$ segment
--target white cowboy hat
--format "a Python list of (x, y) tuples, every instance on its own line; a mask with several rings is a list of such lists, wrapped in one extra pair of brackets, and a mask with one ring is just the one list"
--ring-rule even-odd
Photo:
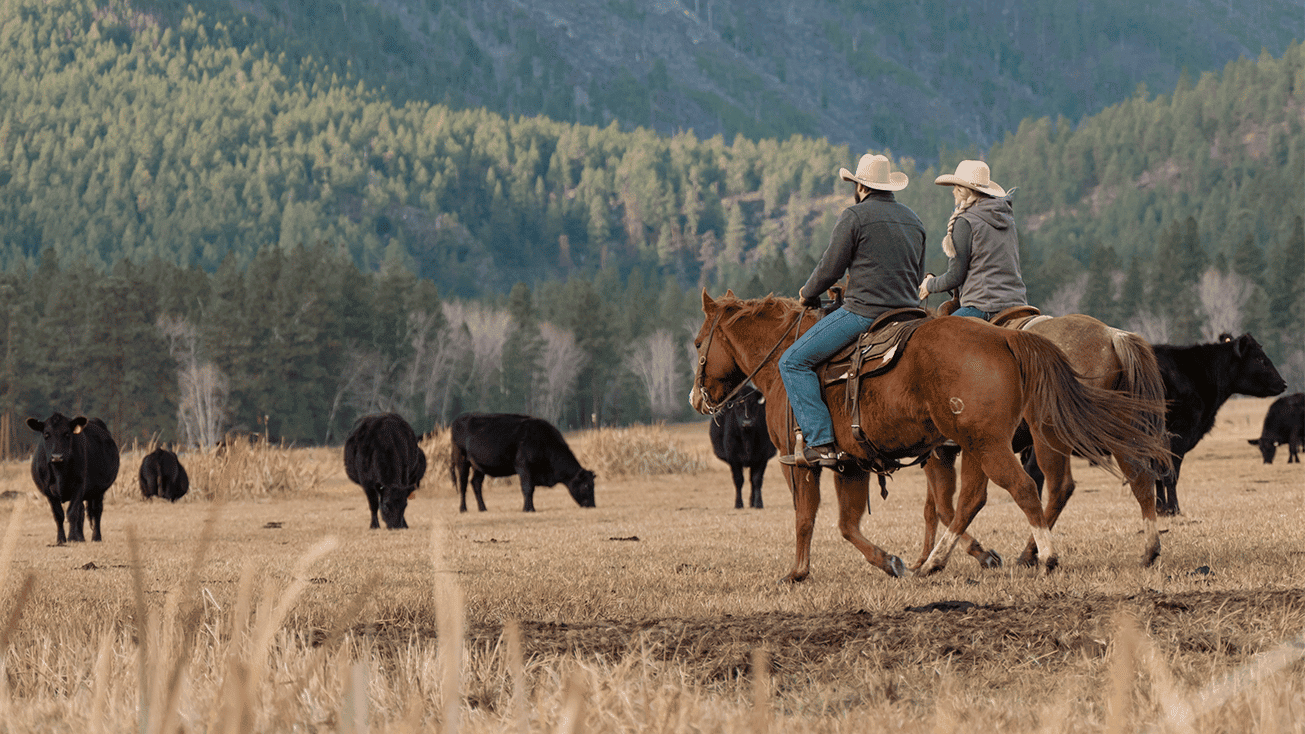
[(986, 195), (997, 197), (1005, 197), (1007, 192), (999, 185), (990, 180), (990, 168), (985, 162), (976, 160), (963, 160), (958, 165), (954, 174), (944, 174), (937, 177), (934, 182), (939, 185), (957, 185), (972, 189)]
[(865, 154), (859, 160), (855, 175), (846, 168), (841, 168), (839, 172), (840, 176), (843, 180), (856, 182), (873, 189), (887, 191), (900, 191), (908, 186), (908, 177), (899, 171), (890, 172), (890, 163), (888, 158), (882, 155), (872, 154)]

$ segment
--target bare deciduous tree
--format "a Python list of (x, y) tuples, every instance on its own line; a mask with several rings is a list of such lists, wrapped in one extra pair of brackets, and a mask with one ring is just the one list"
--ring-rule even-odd
[(560, 422), (563, 407), (575, 388), (577, 377), (586, 364), (586, 356), (578, 347), (573, 333), (546, 323), (540, 323), (540, 331), (544, 344), (541, 360), (541, 368), (534, 391), (535, 402), (531, 405), (535, 415), (552, 423)]
[(476, 304), (467, 304), (459, 302), (447, 302), (443, 304), (445, 318), (450, 325), (465, 330), (472, 359), (470, 373), (471, 385), (482, 403), (487, 401), (490, 391), (501, 387), (503, 349), (512, 328), (512, 317), (506, 310), (498, 310)]
[(1053, 316), (1062, 316), (1079, 312), (1080, 305), (1087, 290), (1088, 281), (1089, 277), (1087, 273), (1083, 273), (1057, 290), (1040, 308), (1041, 313)]
[(1138, 312), (1129, 322), (1127, 328), (1152, 344), (1166, 344), (1170, 342), (1172, 330), (1171, 319), (1166, 315), (1146, 310)]
[(677, 341), (669, 330), (661, 329), (635, 342), (624, 358), (624, 366), (637, 376), (644, 386), (654, 418), (665, 419), (673, 415), (679, 405), (679, 385), (680, 369)]
[(1250, 297), (1252, 286), (1246, 279), (1233, 272), (1223, 273), (1212, 267), (1204, 273), (1198, 288), (1198, 295), (1202, 312), (1205, 317), (1201, 335), (1208, 342), (1214, 342), (1221, 333), (1237, 334), (1241, 331), (1245, 304)]
[(194, 446), (213, 446), (221, 438), (229, 394), (228, 378), (214, 365), (201, 359), (198, 329), (183, 318), (161, 315), (156, 323), (168, 344), (169, 352), (177, 363), (179, 392), (178, 409), (178, 426), (182, 442)]

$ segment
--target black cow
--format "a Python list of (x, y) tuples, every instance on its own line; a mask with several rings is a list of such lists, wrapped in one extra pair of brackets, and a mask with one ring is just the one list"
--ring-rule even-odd
[(1268, 397), (1281, 394), (1287, 385), (1261, 347), (1249, 333), (1236, 338), (1223, 337), (1216, 343), (1179, 347), (1171, 345), (1154, 345), (1154, 352), (1162, 374), (1167, 402), (1166, 429), (1170, 436), (1170, 448), (1174, 455), (1172, 472), (1157, 479), (1157, 511), (1162, 515), (1175, 515), (1180, 513), (1176, 487), (1183, 458), (1214, 425), (1216, 413), (1232, 394), (1242, 394), (1257, 397)]
[(410, 495), (416, 491), (427, 467), (426, 457), (419, 447), (416, 434), (407, 421), (397, 414), (387, 413), (361, 417), (346, 440), (344, 452), (345, 467), (348, 478), (362, 487), (367, 497), (371, 515), (370, 528), (378, 529), (378, 507), (388, 529), (408, 528), (404, 515)]
[(189, 480), (185, 469), (174, 452), (160, 446), (142, 459), (139, 472), (140, 486), (144, 498), (158, 497), (175, 502), (187, 493), (189, 488)]
[[(71, 419), (56, 411), (45, 422), (29, 417), (26, 424), (33, 430), (42, 434), (42, 439), (37, 445), (32, 458), (31, 473), (36, 486), (49, 501), (57, 527), (57, 544), (62, 545), (67, 541), (84, 542), (83, 516), (89, 516), (93, 541), (101, 541), (101, 518), (103, 507), (103, 496), (116, 479), (119, 468), (119, 451), (105, 424), (100, 419), (81, 416)], [(65, 537), (63, 505), (67, 503), (68, 532)]]
[(715, 455), (730, 465), (736, 493), (735, 509), (743, 509), (742, 490), (745, 466), (749, 468), (751, 489), (750, 506), (759, 509), (763, 508), (762, 487), (765, 470), (769, 459), (776, 455), (776, 449), (770, 438), (766, 423), (764, 397), (759, 391), (749, 386), (738, 398), (714, 417), (709, 428), (710, 439)]
[(523, 511), (534, 512), (533, 495), (535, 486), (551, 486), (564, 482), (575, 502), (582, 507), (594, 507), (594, 473), (581, 466), (558, 429), (545, 420), (522, 415), (469, 413), (458, 416), (451, 425), (451, 477), (461, 499), (460, 512), (466, 512), (466, 490), (469, 471), (478, 509), (486, 511), (482, 493), (483, 476), (501, 477), (515, 474), (519, 477), (524, 498)]
[(1298, 392), (1278, 399), (1270, 407), (1265, 416), (1261, 436), (1256, 439), (1250, 439), (1249, 444), (1258, 446), (1265, 464), (1272, 464), (1278, 444), (1287, 444), (1289, 452), (1288, 463), (1300, 463), (1299, 453), (1305, 446), (1305, 393)]

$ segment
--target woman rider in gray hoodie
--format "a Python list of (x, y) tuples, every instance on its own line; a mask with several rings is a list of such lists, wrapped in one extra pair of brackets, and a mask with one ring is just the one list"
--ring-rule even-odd
[(940, 175), (935, 184), (952, 186), (956, 205), (948, 224), (948, 232), (941, 245), (949, 258), (948, 271), (941, 276), (927, 275), (919, 286), (919, 296), (923, 300), (931, 293), (960, 289), (960, 307), (953, 315), (978, 317), (988, 321), (1001, 310), (1026, 304), (1026, 290), (1020, 270), (1017, 234), (1010, 197), (1003, 188), (991, 180), (989, 166), (982, 161), (965, 160), (958, 165), (955, 173)]

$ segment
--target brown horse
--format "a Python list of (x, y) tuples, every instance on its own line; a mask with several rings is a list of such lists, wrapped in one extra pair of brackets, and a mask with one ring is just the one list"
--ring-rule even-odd
[[(1111, 327), (1088, 315), (1072, 314), (1036, 321), (1027, 330), (1045, 337), (1061, 348), (1084, 383), (1100, 389), (1123, 392), (1138, 397), (1147, 407), (1128, 418), (1151, 437), (1164, 438), (1164, 384), (1150, 344), (1137, 335)], [(952, 497), (956, 482), (953, 453), (935, 452), (925, 465), (929, 489), (924, 508), (925, 527), (924, 542), (916, 568), (922, 566), (933, 549), (938, 520), (947, 525), (953, 520)], [(1155, 492), (1156, 469), (1169, 466), (1167, 452), (1155, 467), (1122, 460), (1118, 469), (1131, 488), (1142, 511), (1145, 536), (1141, 562), (1145, 567), (1154, 562), (1160, 551), (1160, 540), (1156, 523)], [(1068, 455), (1056, 453), (1049, 457), (1038, 456), (1038, 464), (1046, 478), (1044, 517), (1049, 528), (1054, 526), (1075, 488)], [(1000, 565), (1000, 557), (991, 551), (985, 551), (977, 541), (966, 534), (960, 539), (983, 566)], [(1038, 549), (1031, 538), (1019, 560), (1022, 565), (1035, 565)], [(1016, 451), (1028, 447), (1015, 445)]]
[[(1081, 384), (1063, 354), (1047, 339), (1030, 333), (998, 328), (974, 319), (947, 317), (930, 319), (918, 327), (895, 368), (860, 382), (865, 445), (854, 439), (841, 385), (826, 389), (839, 448), (856, 460), (835, 475), (840, 533), (874, 565), (895, 577), (905, 572), (901, 561), (870, 543), (860, 532), (860, 519), (867, 505), (869, 473), (861, 465), (922, 457), (949, 439), (964, 450), (959, 508), (922, 570), (925, 574), (942, 568), (957, 539), (984, 503), (989, 478), (1008, 491), (1026, 515), (1046, 570), (1052, 570), (1059, 561), (1035, 486), (1011, 449), (1012, 435), (1022, 419), (1030, 424), (1038, 457), (1075, 452), (1104, 462), (1109, 454), (1141, 466), (1165, 452), (1163, 443), (1120, 416), (1144, 407), (1138, 398)], [(772, 406), (787, 406), (787, 396), (774, 358), (816, 319), (790, 298), (741, 300), (728, 293), (717, 302), (703, 291), (704, 322), (694, 342), (700, 356), (690, 401), (697, 412), (712, 414), (732, 396), (732, 392), (750, 377)], [(783, 465), (796, 510), (796, 559), (786, 581), (800, 581), (810, 574), (810, 545), (819, 498), (818, 472), (812, 469)], [(775, 445), (792, 454), (794, 438), (787, 409), (768, 411), (768, 429)]]

